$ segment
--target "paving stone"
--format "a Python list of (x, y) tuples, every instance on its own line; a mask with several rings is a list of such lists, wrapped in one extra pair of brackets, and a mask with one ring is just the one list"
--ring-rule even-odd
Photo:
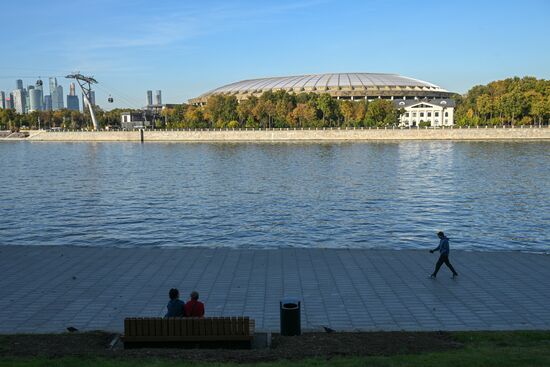
[(550, 256), (512, 252), (482, 253), (453, 250), (452, 261), (461, 275), (453, 281), (445, 266), (436, 280), (428, 279), (436, 259), (425, 251), (407, 250), (312, 249), (238, 250), (223, 248), (133, 248), (129, 249), (109, 248), (33, 246), (0, 246), (0, 333), (29, 332), (63, 332), (67, 326), (75, 326), (82, 330), (102, 329), (112, 331), (122, 331), (124, 316), (161, 316), (165, 313), (168, 289), (178, 286), (183, 299), (193, 290), (198, 290), (210, 316), (254, 316), (259, 330), (274, 331), (279, 330), (279, 300), (289, 296), (301, 299), (302, 328), (314, 330), (326, 326), (339, 330), (483, 330), (550, 329), (549, 298)]

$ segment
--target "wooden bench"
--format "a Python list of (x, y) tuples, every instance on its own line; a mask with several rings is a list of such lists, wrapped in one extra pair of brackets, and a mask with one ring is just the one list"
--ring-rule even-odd
[(247, 317), (209, 317), (207, 318), (125, 318), (124, 323), (124, 334), (121, 338), (125, 348), (140, 347), (169, 346), (190, 346), (195, 347), (206, 346), (233, 346), (250, 347), (255, 332), (255, 320), (251, 320)]

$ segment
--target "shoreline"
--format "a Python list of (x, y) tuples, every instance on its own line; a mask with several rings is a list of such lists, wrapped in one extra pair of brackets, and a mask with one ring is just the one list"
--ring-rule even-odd
[(312, 130), (306, 129), (273, 129), (267, 130), (233, 129), (207, 130), (203, 129), (189, 130), (143, 130), (121, 131), (63, 131), (55, 132), (42, 130), (36, 131), (29, 131), (28, 138), (0, 138), (0, 141), (42, 141), (65, 142), (88, 141), (137, 142), (326, 142), (381, 141), (412, 141), (416, 140), (433, 141), (437, 140), (458, 141), (550, 141), (550, 127), (525, 127), (501, 128), (490, 127), (467, 128), (453, 127), (451, 128), (425, 129), (420, 128), (406, 129), (397, 128), (339, 129), (341, 128)]

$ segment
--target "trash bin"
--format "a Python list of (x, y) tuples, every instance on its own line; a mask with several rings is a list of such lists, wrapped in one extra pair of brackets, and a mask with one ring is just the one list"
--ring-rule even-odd
[(294, 298), (285, 298), (280, 301), (280, 332), (282, 336), (290, 336), (301, 335), (301, 317), (300, 313), (301, 303), (298, 299)]

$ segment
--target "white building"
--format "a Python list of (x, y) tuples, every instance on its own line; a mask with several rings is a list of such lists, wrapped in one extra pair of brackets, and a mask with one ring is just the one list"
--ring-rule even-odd
[[(126, 129), (130, 129), (147, 128), (151, 126), (151, 122), (148, 121), (148, 117), (146, 113), (142, 112), (123, 112), (121, 115), (121, 128)], [(151, 119), (149, 116), (149, 120)]]
[(405, 111), (400, 117), (400, 126), (413, 127), (419, 126), (422, 122), (423, 124), (430, 124), (428, 126), (438, 127), (443, 126), (452, 126), (454, 123), (454, 112), (455, 102), (451, 99), (439, 99), (403, 100), (395, 99), (393, 102), (398, 109), (404, 109)]

